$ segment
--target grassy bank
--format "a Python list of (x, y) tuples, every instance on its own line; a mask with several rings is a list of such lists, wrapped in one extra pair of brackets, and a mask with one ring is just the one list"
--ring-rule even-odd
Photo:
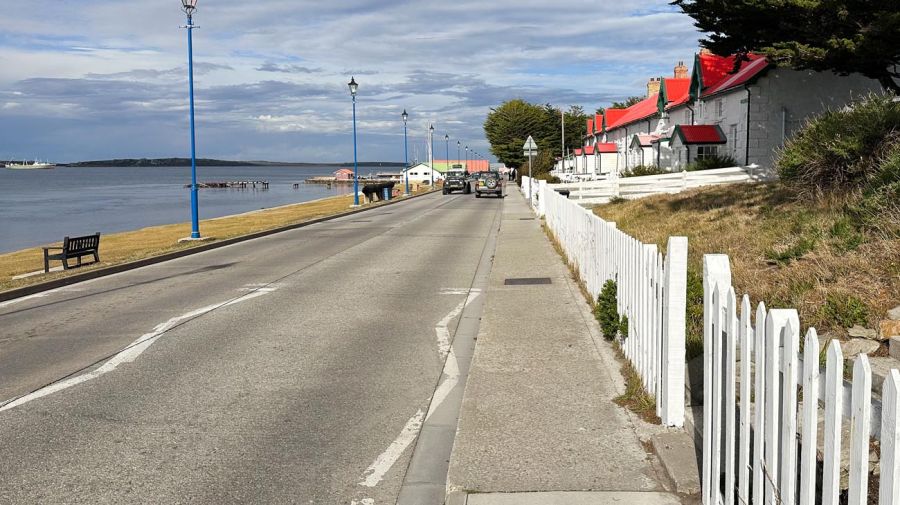
[[(40, 246), (0, 255), (0, 291), (27, 286), (83, 272), (87, 269), (101, 268), (155, 256), (208, 243), (232, 238), (312, 220), (348, 211), (352, 201), (352, 194), (259, 211), (201, 221), (200, 228), (202, 235), (213, 239), (202, 242), (178, 242), (178, 240), (190, 236), (190, 223), (183, 223), (150, 227), (139, 230), (102, 235), (100, 245), (100, 263), (71, 270), (33, 276), (20, 279), (12, 279), (16, 275), (43, 270), (43, 256)], [(58, 266), (60, 262), (51, 262), (51, 266)]]
[(697, 356), (702, 350), (702, 254), (724, 253), (730, 256), (733, 283), (739, 295), (749, 294), (754, 305), (763, 300), (769, 308), (797, 308), (804, 328), (814, 325), (821, 335), (844, 338), (847, 328), (857, 324), (874, 329), (886, 311), (900, 303), (900, 238), (874, 229), (855, 226), (842, 200), (799, 203), (781, 184), (743, 184), (701, 189), (674, 195), (664, 195), (598, 206), (593, 211), (605, 219), (616, 222), (619, 228), (644, 242), (660, 244), (664, 248), (668, 236), (687, 235), (689, 242), (688, 296), (688, 356)]

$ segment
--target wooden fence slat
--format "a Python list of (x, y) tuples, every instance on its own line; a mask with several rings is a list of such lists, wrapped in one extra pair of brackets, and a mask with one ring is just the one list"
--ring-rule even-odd
[(723, 352), (724, 362), (724, 392), (723, 397), (725, 413), (725, 425), (723, 442), (725, 446), (724, 455), (724, 470), (725, 476), (724, 493), (726, 505), (733, 505), (736, 488), (734, 463), (735, 459), (735, 429), (736, 399), (735, 393), (736, 371), (736, 342), (737, 336), (736, 297), (733, 287), (729, 287), (725, 301), (725, 311)]
[(797, 457), (797, 377), (799, 343), (799, 318), (795, 309), (786, 309), (788, 313), (788, 319), (782, 331), (782, 390), (781, 394), (782, 406), (781, 437), (780, 486), (779, 491), (783, 505), (791, 505), (795, 504)]
[(884, 382), (882, 392), (882, 421), (880, 458), (881, 456), (879, 499), (879, 505), (895, 505), (900, 504), (900, 371), (892, 369)]
[(825, 386), (824, 436), (823, 480), (822, 505), (839, 505), (840, 480), (841, 424), (843, 408), (843, 355), (839, 342), (834, 339), (829, 342), (826, 359)]
[(801, 456), (799, 500), (799, 505), (814, 505), (816, 496), (817, 442), (817, 428), (819, 388), (819, 361), (820, 345), (815, 328), (810, 328), (807, 333), (804, 344), (803, 359), (803, 418), (801, 432), (802, 451)]
[(661, 396), (665, 397), (665, 409), (661, 417), (664, 425), (681, 427), (684, 425), (685, 409), (685, 398), (684, 394), (685, 374), (686, 302), (688, 239), (684, 237), (669, 237), (664, 264), (664, 291), (663, 331), (665, 338), (665, 347), (663, 351), (663, 358), (666, 368), (662, 376), (664, 382)]
[(767, 318), (767, 311), (764, 303), (760, 302), (757, 307), (755, 319), (753, 356), (755, 365), (754, 376), (755, 421), (754, 426), (754, 446), (752, 459), (753, 471), (753, 484), (752, 503), (762, 504), (764, 500), (765, 479), (763, 473), (764, 454), (765, 412), (765, 404), (766, 400), (765, 393), (766, 362), (765, 349), (765, 322)]
[(766, 340), (765, 338), (766, 354), (765, 365), (766, 371), (765, 386), (766, 429), (764, 435), (765, 455), (763, 472), (765, 481), (765, 505), (775, 504), (781, 498), (777, 486), (779, 475), (778, 467), (779, 457), (780, 395), (779, 338), (786, 319), (783, 313), (783, 309), (773, 309), (768, 312), (765, 328)]
[(716, 286), (713, 293), (712, 337), (710, 343), (712, 350), (712, 382), (711, 395), (709, 399), (704, 398), (704, 407), (712, 411), (711, 428), (711, 467), (710, 472), (712, 480), (713, 490), (712, 503), (718, 503), (720, 494), (719, 483), (722, 472), (722, 456), (723, 402), (722, 398), (724, 373), (723, 338), (724, 313), (726, 292), (720, 286)]
[(848, 505), (866, 505), (868, 492), (869, 445), (871, 398), (871, 370), (867, 355), (859, 354), (853, 369), (853, 389), (851, 402), (852, 408), (850, 444), (850, 459), (848, 501)]
[(751, 430), (750, 408), (751, 390), (751, 379), (750, 375), (751, 363), (751, 347), (752, 329), (750, 319), (751, 308), (749, 296), (744, 295), (742, 299), (739, 326), (740, 382), (740, 396), (738, 468), (738, 503), (745, 504), (750, 504), (750, 452)]

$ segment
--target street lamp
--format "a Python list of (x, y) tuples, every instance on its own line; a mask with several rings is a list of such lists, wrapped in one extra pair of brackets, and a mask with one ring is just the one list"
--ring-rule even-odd
[(461, 143), (458, 139), (457, 144), (457, 164), (459, 164), (460, 158), (460, 153)]
[(469, 154), (469, 150), (468, 146), (465, 146), (466, 159), (465, 160), (465, 167), (467, 174), (468, 172), (468, 168)]
[(408, 113), (404, 110), (401, 115), (403, 121), (404, 127), (404, 156), (405, 162), (404, 166), (405, 180), (405, 196), (409, 196), (410, 192), (408, 176), (409, 176), (408, 155), (407, 133), (407, 129)]
[(351, 80), (348, 84), (352, 99), (353, 117), (353, 136), (354, 158), (354, 202), (353, 206), (359, 206), (358, 175), (357, 141), (356, 122), (356, 98), (358, 87), (358, 85), (352, 76)]
[(430, 173), (431, 175), (431, 183), (432, 189), (434, 186), (434, 169), (435, 171), (434, 162), (434, 151), (433, 138), (434, 128), (433, 123), (429, 128), (430, 145), (431, 161)]
[(195, 26), (192, 21), (192, 16), (196, 9), (198, 0), (182, 0), (182, 9), (185, 13), (187, 17), (187, 24), (183, 27), (187, 29), (188, 37), (189, 87), (191, 151), (191, 221), (192, 229), (190, 239), (200, 239), (199, 226), (198, 199), (198, 187), (196, 177), (196, 156), (195, 123), (193, 73), (192, 44), (192, 31)]
[(447, 167), (447, 171), (449, 172), (450, 167), (449, 158), (449, 134), (445, 134), (446, 151)]

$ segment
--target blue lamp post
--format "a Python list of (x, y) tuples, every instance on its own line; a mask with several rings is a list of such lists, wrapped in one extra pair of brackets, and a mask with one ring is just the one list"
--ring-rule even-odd
[(448, 173), (450, 169), (449, 156), (449, 134), (445, 134), (446, 152), (447, 168)]
[(351, 80), (348, 84), (352, 98), (353, 120), (353, 137), (354, 159), (354, 201), (353, 206), (359, 206), (358, 175), (357, 141), (356, 122), (356, 98), (358, 87), (358, 85), (352, 76)]
[(431, 165), (430, 169), (431, 179), (431, 187), (434, 188), (434, 172), (435, 168), (434, 159), (434, 150), (433, 137), (434, 129), (433, 124), (429, 127), (429, 132), (431, 156)]
[(190, 239), (200, 239), (198, 209), (198, 189), (196, 177), (196, 157), (194, 97), (193, 72), (192, 43), (192, 31), (195, 26), (192, 21), (192, 16), (196, 9), (198, 0), (182, 0), (182, 8), (187, 16), (187, 24), (183, 27), (187, 29), (188, 39), (189, 85), (190, 121), (191, 149), (191, 218), (192, 229)]
[(409, 175), (408, 152), (407, 129), (408, 113), (404, 110), (401, 115), (403, 120), (404, 128), (404, 156), (405, 162), (404, 166), (405, 180), (405, 196), (409, 196), (410, 192), (408, 176)]

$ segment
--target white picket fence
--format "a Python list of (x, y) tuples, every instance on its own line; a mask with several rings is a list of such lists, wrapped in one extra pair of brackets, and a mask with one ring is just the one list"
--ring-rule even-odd
[(557, 184), (551, 185), (555, 189), (565, 189), (571, 192), (570, 197), (583, 205), (591, 205), (607, 203), (614, 197), (633, 199), (657, 194), (676, 193), (697, 187), (769, 180), (773, 177), (772, 173), (759, 168), (745, 167), (731, 167), (718, 169), (635, 177), (616, 177), (604, 180)]
[[(534, 186), (532, 206), (541, 215), (546, 216), (546, 223), (578, 271), (591, 296), (596, 299), (606, 281), (617, 280), (619, 313), (628, 317), (628, 334), (623, 343), (624, 353), (640, 374), (645, 388), (657, 399), (657, 413), (666, 426), (684, 426), (685, 322), (687, 243), (686, 237), (669, 237), (666, 255), (661, 254), (653, 244), (645, 244), (617, 229), (615, 223), (608, 222), (554, 191), (542, 180)], [(524, 178), (522, 189), (528, 199), (528, 179)]]
[[(739, 312), (727, 255), (705, 255), (704, 260), (704, 380), (702, 496), (704, 504), (762, 504), (837, 505), (840, 488), (841, 444), (849, 444), (849, 505), (868, 504), (870, 436), (880, 440), (880, 467), (879, 504), (900, 505), (900, 372), (894, 369), (884, 381), (881, 402), (871, 396), (871, 371), (867, 356), (861, 354), (854, 364), (851, 384), (843, 380), (844, 361), (839, 342), (832, 340), (827, 349), (827, 361), (823, 372), (819, 365), (820, 343), (814, 328), (808, 330), (800, 353), (800, 322), (795, 309), (768, 309), (760, 303), (751, 322), (752, 309), (747, 295), (741, 299)], [(821, 481), (817, 483), (818, 420), (824, 419)], [(845, 418), (850, 424), (850, 440), (842, 440), (841, 425)]]

